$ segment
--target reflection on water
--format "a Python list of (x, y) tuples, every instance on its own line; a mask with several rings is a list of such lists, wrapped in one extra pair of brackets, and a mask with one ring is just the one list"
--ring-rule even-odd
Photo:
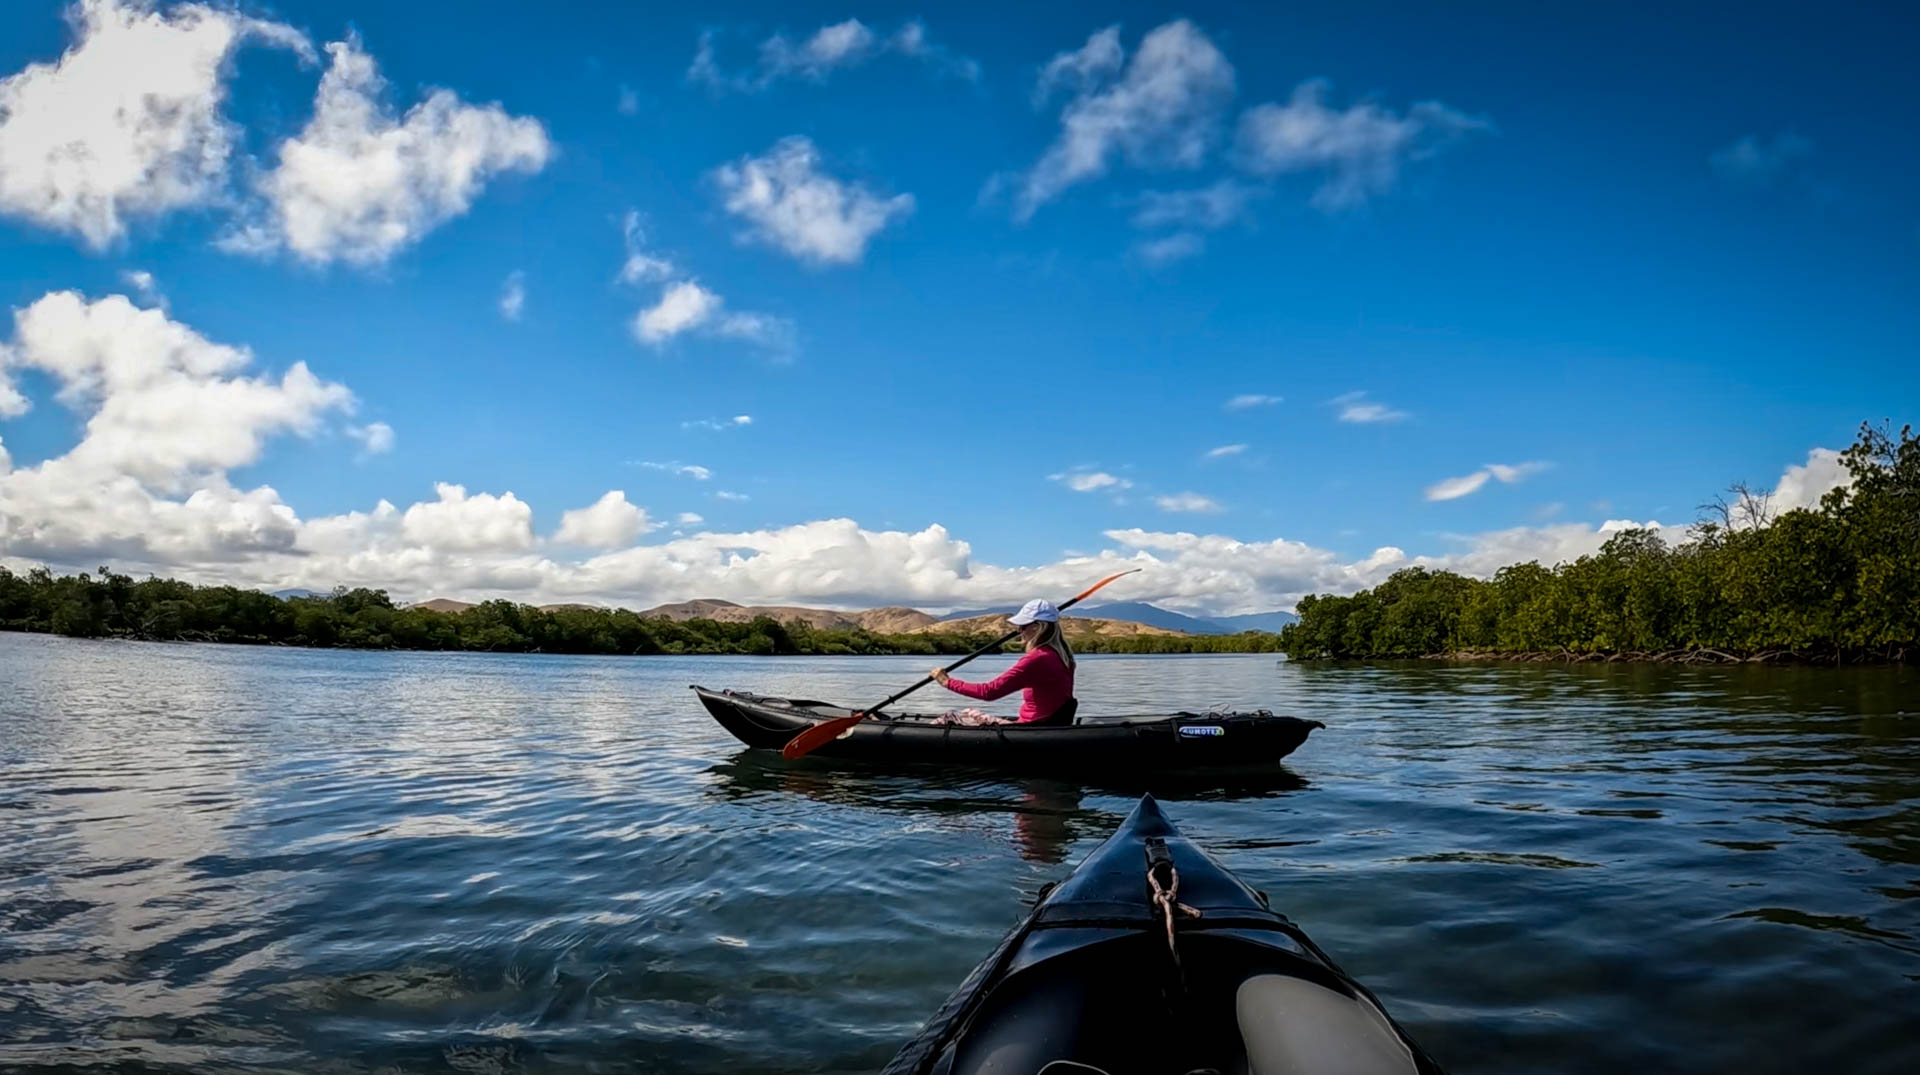
[(1089, 712), (1266, 706), (1328, 723), (1283, 768), (1230, 781), (1059, 781), (935, 767), (887, 768), (745, 751), (706, 718), (685, 688), (695, 681), (854, 702), (882, 697), (923, 671), (914, 659), (568, 658), (350, 653), (80, 642), (0, 634), (0, 1056), (0, 1070), (855, 1072), (875, 1069), (1021, 914), (1028, 899), (1110, 832), (1142, 790), (1161, 796), (1185, 829), (1297, 920), (1388, 1002), (1430, 1050), (1462, 1072), (1688, 1070), (1906, 1072), (1920, 1065), (1910, 1012), (1920, 1009), (1920, 692), (1912, 670), (1578, 666), (1294, 666), (1264, 658), (1088, 658), (1079, 679)]

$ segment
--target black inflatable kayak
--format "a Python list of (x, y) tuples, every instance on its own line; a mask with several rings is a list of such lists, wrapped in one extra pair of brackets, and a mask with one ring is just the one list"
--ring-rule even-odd
[[(1053, 772), (1260, 766), (1276, 762), (1300, 746), (1321, 722), (1260, 712), (1205, 714), (1184, 713), (1082, 720), (1072, 725), (969, 727), (936, 723), (930, 716), (878, 715), (855, 726), (848, 735), (819, 748), (819, 755), (886, 761), (932, 761), (950, 764), (998, 766)], [(852, 715), (849, 708), (818, 701), (769, 696), (734, 690), (716, 691), (695, 685), (694, 689), (710, 714), (734, 736), (751, 747), (779, 749), (801, 730), (819, 721)]]
[[(883, 1075), (1336, 1075), (1437, 1075), (1443, 1070), (1394, 1022), (1374, 996), (1338, 968), (1299, 928), (1179, 833), (1149, 795), (1068, 879), (1044, 894), (1033, 912), (982, 962), (885, 1069)], [(1167, 904), (1155, 902), (1155, 885), (1173, 893)]]

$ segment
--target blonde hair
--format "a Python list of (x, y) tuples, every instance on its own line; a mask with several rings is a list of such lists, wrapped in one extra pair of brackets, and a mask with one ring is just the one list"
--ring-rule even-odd
[(1058, 622), (1050, 621), (1039, 621), (1044, 625), (1040, 635), (1026, 647), (1030, 650), (1043, 647), (1052, 649), (1059, 657), (1067, 668), (1071, 670), (1075, 667), (1076, 661), (1067, 641), (1063, 630)]

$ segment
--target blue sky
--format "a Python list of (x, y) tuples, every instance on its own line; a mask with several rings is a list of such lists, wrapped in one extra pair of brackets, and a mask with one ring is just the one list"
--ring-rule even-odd
[[(1072, 585), (1104, 559), (1151, 558), (1133, 596), (1214, 613), (1285, 607), (1302, 592), (1361, 586), (1416, 560), (1473, 571), (1596, 548), (1607, 520), (1689, 522), (1698, 503), (1735, 478), (1802, 496), (1833, 481), (1831, 457), (1863, 419), (1910, 419), (1920, 394), (1920, 205), (1913, 196), (1916, 15), (1900, 9), (1698, 11), (1386, 5), (1289, 12), (1218, 6), (702, 6), (677, 12), (475, 3), (152, 6), (98, 0), (76, 18), (60, 3), (14, 2), (0, 21), (0, 303), (42, 316), (13, 330), (0, 384), (0, 555), (11, 562), (117, 566), (266, 585), (370, 582), (411, 598), (449, 591), (645, 603), (690, 597), (969, 606)], [(166, 153), (97, 102), (152, 78), (202, 118)], [(172, 363), (195, 388), (178, 396), (110, 372)], [(247, 349), (248, 364), (211, 374), (182, 354), (222, 345)], [(265, 375), (277, 395), (236, 407), (221, 380)], [(278, 379), (297, 361), (333, 391), (294, 392)], [(336, 82), (335, 111), (315, 122), (323, 76)], [(167, 350), (168, 325), (198, 341)]]

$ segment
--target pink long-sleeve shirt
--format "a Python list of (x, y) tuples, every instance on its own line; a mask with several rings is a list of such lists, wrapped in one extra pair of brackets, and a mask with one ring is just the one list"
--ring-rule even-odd
[(1074, 673), (1052, 648), (1042, 647), (1025, 652), (1016, 663), (999, 677), (984, 683), (969, 683), (950, 676), (946, 684), (947, 689), (967, 697), (987, 701), (997, 700), (1017, 690), (1023, 690), (1023, 699), (1018, 718), (1021, 723), (1036, 721), (1053, 714), (1072, 697)]

